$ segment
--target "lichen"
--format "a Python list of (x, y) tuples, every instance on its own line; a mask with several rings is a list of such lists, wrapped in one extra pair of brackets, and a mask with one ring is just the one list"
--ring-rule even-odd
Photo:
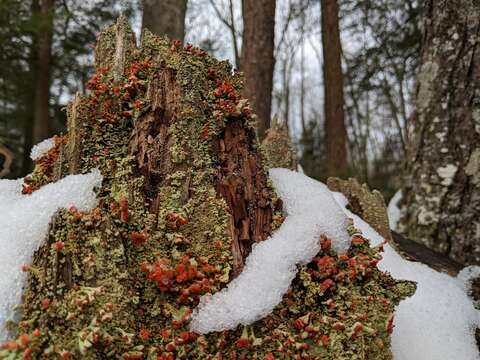
[(380, 192), (376, 190), (370, 191), (370, 190), (367, 184), (360, 184), (357, 179), (352, 178), (348, 180), (344, 180), (337, 178), (330, 178), (326, 181), (328, 186), (331, 191), (341, 192), (348, 200), (348, 208), (353, 212), (358, 215), (371, 226), (382, 236), (387, 239), (391, 240), (391, 234), (389, 225), (388, 214), (384, 198)]
[(295, 149), (293, 145), (285, 123), (280, 123), (274, 119), (270, 128), (266, 132), (265, 138), (262, 142), (262, 147), (265, 159), (266, 165), (269, 168), (290, 168), (288, 169), (296, 170), (298, 164)]

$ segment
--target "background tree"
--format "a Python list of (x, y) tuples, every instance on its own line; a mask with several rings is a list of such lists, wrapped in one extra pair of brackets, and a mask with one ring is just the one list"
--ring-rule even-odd
[(369, 0), (341, 0), (340, 5), (342, 35), (347, 46), (343, 48), (346, 122), (348, 135), (349, 162), (352, 173), (362, 181), (368, 182), (373, 188), (381, 189), (387, 198), (391, 197), (400, 186), (400, 175), (405, 155), (405, 145), (407, 141), (407, 127), (412, 111), (412, 100), (422, 41), (421, 27), (423, 10), (423, 3), (413, 0), (402, 1), (390, 0), (380, 0), (373, 2)]
[(165, 34), (174, 39), (177, 39), (183, 42), (185, 34), (185, 17), (187, 5), (187, 0), (142, 0), (143, 7), (142, 18), (142, 28), (147, 28), (153, 33), (161, 35)]
[(34, 90), (35, 94), (34, 99), (33, 130), (32, 143), (37, 143), (49, 137), (50, 129), (50, 83), (52, 59), (52, 42), (53, 32), (54, 10), (55, 0), (32, 0), (32, 7), (33, 17), (38, 17), (38, 28), (32, 42), (32, 55), (34, 58), (32, 69), (34, 71), (35, 85)]
[(342, 51), (340, 37), (338, 10), (338, 5), (336, 0), (321, 0), (321, 18), (324, 70), (323, 72), (325, 89), (324, 94), (325, 99), (324, 103), (325, 111), (325, 135), (327, 167), (329, 176), (345, 176), (347, 173), (347, 137), (344, 112), (343, 78), (341, 62), (341, 55)]
[(250, 100), (252, 106), (258, 117), (257, 122), (259, 139), (263, 139), (266, 130), (270, 127), (272, 92), (273, 82), (273, 74), (275, 62), (274, 53), (275, 17), (275, 10), (276, 4), (275, 0), (243, 0), (242, 5), (244, 25), (241, 64), (241, 69), (245, 75), (245, 87), (243, 92), (246, 98)]
[(464, 0), (453, 2), (439, 2), (431, 0), (426, 2), (424, 46), (421, 58), (421, 66), (417, 81), (415, 111), (408, 153), (408, 166), (405, 175), (402, 229), (405, 234), (458, 261), (467, 264), (480, 264), (480, 223), (478, 215), (480, 211), (480, 8), (479, 0)]

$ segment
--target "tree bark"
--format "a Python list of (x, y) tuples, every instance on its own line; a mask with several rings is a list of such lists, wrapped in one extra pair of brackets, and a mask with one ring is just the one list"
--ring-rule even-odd
[(33, 133), (33, 142), (37, 143), (49, 137), (50, 127), (49, 101), (50, 91), (50, 83), (52, 48), (53, 24), (54, 0), (39, 0), (38, 13), (33, 15), (38, 17), (40, 24), (36, 38), (36, 47), (37, 59), (35, 71), (35, 95), (34, 110)]
[(480, 264), (480, 223), (478, 215), (480, 211), (480, 2), (476, 0), (464, 0), (452, 2), (442, 2), (430, 0), (426, 5), (424, 44), (419, 74), (417, 79), (415, 113), (412, 123), (407, 166), (403, 190), (404, 198), (401, 231), (409, 237), (464, 264)]
[(187, 0), (142, 0), (143, 7), (142, 20), (142, 29), (146, 28), (156, 35), (166, 35), (173, 39), (177, 39), (183, 42), (185, 33), (185, 17), (187, 5)]
[(347, 148), (346, 144), (347, 138), (344, 114), (344, 110), (343, 77), (341, 63), (341, 55), (342, 51), (341, 46), (338, 13), (338, 5), (336, 0), (321, 0), (322, 37), (324, 64), (324, 69), (325, 125), (325, 138), (327, 157), (328, 176), (336, 176), (343, 177), (347, 175)]
[(271, 102), (273, 82), (273, 74), (275, 62), (274, 56), (275, 0), (243, 0), (242, 4), (244, 25), (241, 64), (241, 69), (245, 75), (245, 85), (243, 93), (245, 97), (249, 99), (257, 116), (257, 130), (260, 141), (264, 138), (266, 130), (270, 127), (271, 115)]

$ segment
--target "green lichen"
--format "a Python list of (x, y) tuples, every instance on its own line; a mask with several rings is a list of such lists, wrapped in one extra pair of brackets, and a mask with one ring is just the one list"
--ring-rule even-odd
[(269, 168), (288, 168), (294, 170), (297, 168), (297, 161), (295, 149), (290, 138), (287, 127), (285, 123), (279, 123), (274, 119), (271, 128), (267, 130), (265, 138), (262, 142), (262, 147), (266, 161), (266, 166)]

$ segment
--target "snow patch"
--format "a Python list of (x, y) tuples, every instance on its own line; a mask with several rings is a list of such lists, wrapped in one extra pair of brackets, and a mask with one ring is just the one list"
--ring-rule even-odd
[(39, 159), (55, 146), (55, 143), (53, 138), (48, 138), (37, 144), (33, 146), (31, 150), (30, 157), (33, 161), (35, 161)]
[[(394, 323), (395, 327), (392, 336), (392, 349), (395, 360), (443, 360), (460, 359), (479, 360), (480, 358), (475, 339), (475, 328), (480, 325), (480, 312), (474, 308), (473, 300), (467, 295), (467, 290), (472, 279), (480, 273), (480, 267), (470, 267), (463, 270), (456, 278), (436, 271), (423, 264), (404, 260), (390, 245), (386, 245), (383, 259), (378, 266), (381, 270), (390, 272), (393, 277), (397, 279), (417, 281), (417, 291), (413, 296), (401, 302), (396, 308)], [(355, 227), (361, 230), (364, 236), (370, 239), (372, 247), (381, 244), (384, 239), (360, 218), (345, 208), (346, 200), (342, 194), (334, 193), (335, 198), (349, 217), (353, 218)]]
[(402, 194), (401, 190), (398, 190), (391, 199), (388, 205), (387, 211), (388, 213), (389, 223), (390, 229), (395, 230), (397, 229), (397, 226), (400, 219), (401, 214), (399, 204), (402, 198)]
[(339, 253), (345, 253), (350, 245), (350, 237), (347, 232), (348, 220), (325, 185), (297, 172), (284, 169), (270, 169), (270, 177), (278, 194), (282, 199), (287, 216), (280, 228), (268, 239), (255, 245), (246, 261), (245, 267), (240, 275), (229, 283), (227, 288), (211, 296), (203, 296), (192, 316), (191, 330), (198, 333), (205, 333), (236, 328), (240, 324), (248, 325), (268, 315), (281, 301), (284, 294), (288, 289), (297, 272), (296, 264), (307, 264), (320, 250), (320, 235), (324, 234), (332, 240), (332, 247)]
[(101, 185), (102, 177), (98, 169), (94, 169), (89, 174), (81, 175), (72, 175), (58, 181), (44, 186), (30, 195), (21, 195), (22, 180), (0, 180), (0, 242), (0, 330), (0, 342), (5, 341), (8, 335), (4, 325), (6, 321), (14, 317), (14, 307), (21, 302), (22, 288), (26, 279), (26, 274), (21, 272), (21, 267), (30, 263), (34, 252), (42, 242), (47, 234), (49, 221), (58, 208), (67, 208), (74, 206), (83, 211), (87, 211), (95, 206), (97, 202), (93, 188)]

